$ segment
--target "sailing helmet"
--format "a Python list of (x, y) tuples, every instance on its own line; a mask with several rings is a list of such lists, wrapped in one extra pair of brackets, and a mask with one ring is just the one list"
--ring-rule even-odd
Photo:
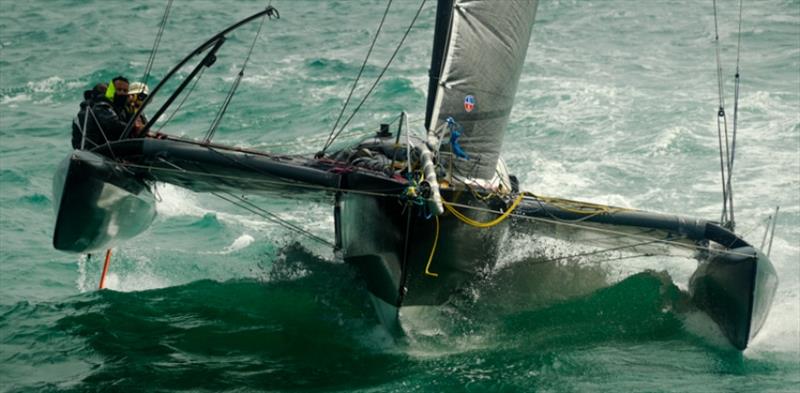
[(134, 82), (130, 84), (128, 93), (129, 95), (140, 94), (148, 95), (149, 94), (149, 90), (148, 86), (144, 83), (140, 82)]

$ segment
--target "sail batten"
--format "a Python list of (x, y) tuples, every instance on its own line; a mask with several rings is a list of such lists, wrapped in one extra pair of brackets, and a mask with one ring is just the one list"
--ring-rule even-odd
[[(440, 132), (448, 123), (448, 119), (460, 128), (459, 144), (472, 162), (454, 162), (456, 170), (473, 178), (488, 179), (494, 175), (517, 86), (527, 50), (538, 1), (534, 0), (510, 0), (502, 1), (476, 0), (441, 0), (436, 18), (447, 18), (449, 24), (445, 26), (442, 20), (437, 20), (434, 42), (434, 53), (432, 57), (426, 125), (429, 133)], [(449, 150), (451, 145), (443, 144), (442, 149)]]

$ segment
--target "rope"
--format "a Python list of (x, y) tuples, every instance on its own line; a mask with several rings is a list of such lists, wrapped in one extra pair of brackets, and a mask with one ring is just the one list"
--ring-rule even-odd
[[(548, 203), (553, 205), (564, 211), (580, 214), (589, 214), (593, 215), (605, 213), (611, 213), (625, 211), (630, 211), (631, 209), (622, 208), (603, 205), (586, 202), (575, 201), (566, 199), (533, 195), (535, 194), (528, 194), (538, 201)], [(586, 211), (586, 209), (591, 209), (590, 211)]]
[(510, 207), (502, 214), (494, 220), (487, 222), (479, 222), (468, 217), (451, 206), (451, 203), (443, 200), (443, 204), (448, 211), (461, 221), (468, 225), (479, 228), (489, 228), (497, 225), (506, 219), (516, 208), (525, 196), (525, 193), (520, 193)]
[(381, 79), (392, 63), (410, 32), (419, 16), (427, 0), (422, 0), (422, 1), (415, 15), (389, 60), (365, 95), (349, 117), (321, 151), (322, 155), (349, 123), (354, 117), (369, 97)]
[(438, 273), (434, 273), (429, 270), (435, 253), (438, 242), (440, 228), (440, 224), (438, 216), (434, 216), (435, 222), (435, 236), (432, 247), (425, 269), (425, 274), (432, 277), (438, 277)]
[(382, 29), (385, 20), (391, 6), (392, 0), (389, 0), (373, 39), (359, 71), (354, 81), (349, 93), (332, 129), (331, 130), (328, 136), (322, 152), (324, 154), (325, 150), (329, 147), (332, 142), (333, 135), (350, 101), (371, 54), (375, 44)]
[(154, 63), (155, 57), (166, 25), (173, 0), (168, 0), (167, 5), (163, 14), (155, 40), (146, 66), (144, 75), (142, 79), (144, 84), (146, 85), (148, 81), (152, 67)]
[[(628, 209), (617, 208), (613, 208), (606, 206), (601, 209), (596, 209), (589, 211), (569, 208), (559, 204), (562, 202), (569, 202), (573, 204), (578, 204), (579, 207), (584, 207), (597, 206), (602, 207), (604, 206), (587, 203), (586, 206), (580, 206), (581, 202), (567, 200), (563, 199), (555, 198), (539, 197), (532, 194), (534, 200), (548, 216), (557, 221), (572, 222), (579, 222), (588, 220), (595, 216), (607, 213), (612, 213), (618, 211), (624, 211)], [(584, 215), (583, 217), (572, 219), (566, 219), (555, 216), (542, 204), (547, 203), (552, 204), (561, 210)]]
[[(638, 239), (649, 240), (676, 247), (697, 251), (708, 251), (709, 247), (681, 243), (673, 240), (664, 240), (610, 229), (606, 229), (574, 222), (537, 217), (533, 217), (520, 214), (511, 213), (510, 216), (521, 219), (549, 224), (558, 225), (606, 234)], [(448, 203), (453, 206), (496, 214), (500, 212), (491, 209), (472, 206), (452, 202)], [(713, 250), (716, 252), (722, 254), (745, 256), (753, 256), (749, 254), (731, 251), (727, 250)]]

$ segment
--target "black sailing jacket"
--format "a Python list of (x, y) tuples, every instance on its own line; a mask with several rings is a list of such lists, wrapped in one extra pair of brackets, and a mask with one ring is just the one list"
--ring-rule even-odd
[(85, 94), (84, 95), (85, 99), (80, 105), (80, 109), (73, 121), (72, 126), (72, 146), (76, 149), (80, 149), (83, 136), (82, 129), (86, 126), (86, 140), (84, 145), (84, 149), (90, 149), (108, 142), (119, 140), (127, 124), (127, 116), (122, 109), (123, 114), (121, 117), (108, 100), (96, 94)]

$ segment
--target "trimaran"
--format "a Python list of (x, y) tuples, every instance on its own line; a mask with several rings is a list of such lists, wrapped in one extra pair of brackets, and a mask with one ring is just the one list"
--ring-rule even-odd
[[(154, 182), (168, 183), (198, 192), (211, 192), (259, 212), (264, 209), (234, 196), (244, 191), (279, 198), (303, 198), (331, 201), (335, 225), (334, 249), (362, 275), (379, 317), (390, 330), (399, 330), (401, 307), (442, 305), (457, 291), (492, 268), (511, 229), (580, 244), (605, 244), (595, 254), (628, 252), (637, 256), (682, 255), (699, 263), (687, 286), (691, 303), (712, 318), (733, 346), (743, 351), (767, 318), (777, 284), (776, 273), (768, 257), (733, 232), (731, 223), (698, 219), (540, 196), (521, 191), (499, 156), (536, 13), (537, 0), (438, 0), (425, 122), (426, 136), (417, 138), (399, 126), (394, 134), (385, 126), (375, 135), (336, 152), (322, 151), (314, 156), (282, 155), (212, 143), (210, 135), (200, 141), (177, 137), (129, 139), (108, 142), (91, 150), (75, 150), (62, 162), (53, 181), (57, 213), (53, 242), (55, 249), (83, 253), (106, 249), (147, 229), (155, 217)], [(251, 21), (279, 16), (272, 6), (214, 35), (175, 66), (155, 87), (139, 113), (192, 58), (202, 59), (150, 119), (145, 128), (149, 130), (202, 68), (211, 66), (228, 33)], [(563, 256), (579, 259), (581, 254)]]

